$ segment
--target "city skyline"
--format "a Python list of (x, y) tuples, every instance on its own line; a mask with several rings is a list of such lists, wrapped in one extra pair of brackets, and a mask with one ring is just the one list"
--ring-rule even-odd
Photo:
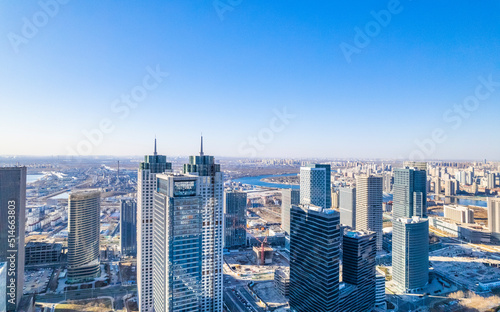
[[(426, 159), (496, 159), (500, 149), (484, 133), (500, 131), (495, 119), (499, 112), (498, 40), (495, 35), (500, 25), (495, 13), (500, 5), (492, 1), (456, 4), (453, 9), (444, 4), (434, 4), (431, 11), (426, 3), (403, 1), (384, 1), (362, 4), (241, 2), (222, 11), (211, 2), (196, 4), (179, 1), (136, 3), (85, 3), (45, 0), (44, 4), (7, 2), (0, 4), (2, 23), (0, 27), (0, 63), (5, 70), (0, 73), (2, 112), (9, 118), (0, 126), (0, 130), (11, 134), (0, 138), (1, 155), (67, 155), (78, 150), (78, 144), (87, 139), (84, 133), (94, 134), (94, 143), (84, 151), (90, 155), (142, 155), (150, 149), (144, 137), (161, 136), (160, 150), (167, 155), (188, 155), (195, 145), (185, 144), (202, 132), (210, 139), (211, 155), (242, 157), (326, 157), (409, 158), (415, 150), (421, 150)], [(335, 140), (335, 144), (326, 144), (315, 133), (318, 125)], [(187, 116), (196, 126), (173, 135), (185, 121), (179, 116)], [(264, 137), (254, 149), (250, 138), (260, 135)], [(121, 95), (139, 99), (129, 106)], [(474, 20), (472, 25), (463, 24), (463, 20)], [(415, 20), (426, 20), (416, 27)]]

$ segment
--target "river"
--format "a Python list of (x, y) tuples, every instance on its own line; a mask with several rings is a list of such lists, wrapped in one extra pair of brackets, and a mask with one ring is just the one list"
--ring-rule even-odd
[(298, 174), (286, 174), (284, 175), (265, 175), (249, 177), (244, 177), (233, 180), (233, 182), (238, 182), (244, 184), (248, 184), (253, 186), (262, 187), (279, 188), (286, 189), (291, 188), (295, 189), (299, 189), (299, 185), (280, 184), (261, 181), (261, 179), (272, 177), (279, 177), (294, 176)]

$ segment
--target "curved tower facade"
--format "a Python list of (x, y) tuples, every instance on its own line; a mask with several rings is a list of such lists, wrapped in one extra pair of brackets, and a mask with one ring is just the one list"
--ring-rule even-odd
[(69, 198), (68, 235), (68, 280), (71, 282), (77, 282), (91, 280), (100, 276), (100, 259), (99, 254), (100, 250), (99, 245), (100, 241), (100, 192), (94, 191), (89, 192), (84, 192), (70, 193)]

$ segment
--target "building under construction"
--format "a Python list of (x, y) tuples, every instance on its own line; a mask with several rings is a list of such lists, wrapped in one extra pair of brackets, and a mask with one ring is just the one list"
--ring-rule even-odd
[[(253, 250), (255, 254), (257, 262), (261, 265), (273, 264), (272, 263), (273, 253), (273, 249), (270, 247), (259, 247), (255, 246), (254, 245)], [(262, 255), (262, 252), (264, 252), (264, 255)]]

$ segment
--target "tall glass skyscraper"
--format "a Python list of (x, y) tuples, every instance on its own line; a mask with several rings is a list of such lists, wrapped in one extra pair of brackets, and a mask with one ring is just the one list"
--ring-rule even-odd
[(354, 311), (371, 311), (375, 305), (376, 283), (376, 233), (365, 231), (347, 231), (343, 236), (342, 249), (343, 251), (342, 256), (343, 262), (342, 270), (343, 282), (356, 286), (356, 294)]
[(247, 193), (233, 190), (229, 190), (224, 193), (224, 209), (225, 227), (224, 231), (225, 233), (224, 248), (241, 248), (246, 246), (246, 222), (247, 200)]
[(222, 285), (223, 273), (223, 223), (224, 219), (223, 212), (223, 175), (220, 171), (220, 165), (215, 163), (214, 157), (205, 155), (203, 151), (203, 136), (201, 140), (200, 156), (189, 156), (189, 164), (184, 164), (184, 174), (199, 175), (198, 185), (200, 189), (202, 202), (202, 225), (203, 229), (202, 234), (202, 284), (202, 307), (201, 311), (208, 312), (222, 311), (223, 299), (223, 289)]
[(291, 212), (290, 257), (290, 284), (289, 301), (292, 311), (301, 312), (315, 311), (320, 312), (330, 312), (343, 311), (339, 306), (339, 254), (340, 236), (339, 215), (337, 211), (312, 205), (293, 205)]
[(300, 204), (309, 204), (318, 206), (327, 209), (331, 208), (332, 203), (331, 192), (331, 172), (330, 165), (324, 164), (309, 164), (300, 168)]
[(427, 184), (426, 170), (419, 170), (417, 167), (413, 168), (405, 167), (407, 168), (399, 168), (394, 170), (394, 181), (393, 212), (393, 217), (396, 218), (405, 217), (410, 218), (414, 216), (424, 217), (426, 216)]
[(202, 232), (203, 228), (202, 205), (202, 198), (200, 190), (200, 177), (189, 175), (174, 175), (158, 174), (157, 189), (154, 196), (154, 216), (155, 222), (153, 238), (153, 269), (154, 273), (153, 282), (154, 312), (167, 312), (202, 311), (203, 298), (202, 274), (207, 274), (202, 269)]
[(68, 260), (68, 269), (67, 274), (69, 282), (79, 282), (92, 280), (100, 276), (100, 200), (100, 192), (96, 191), (73, 192), (69, 195), (68, 232), (68, 250), (67, 254)]
[(420, 291), (427, 285), (429, 277), (429, 241), (428, 237), (429, 225), (427, 219), (415, 216), (411, 218), (398, 218), (393, 220), (393, 255), (392, 259), (393, 273), (393, 278), (399, 291), (406, 292)]
[(401, 292), (409, 292), (422, 289), (427, 285), (429, 276), (428, 223), (426, 216), (427, 206), (426, 167), (426, 163), (412, 163), (413, 168), (407, 167), (400, 169), (395, 169), (394, 174), (393, 230), (393, 237), (392, 246), (393, 256), (392, 260), (393, 268), (393, 278)]
[(26, 167), (5, 167), (0, 169), (0, 311), (16, 312), (23, 294), (25, 253), (25, 215), (26, 193)]
[(131, 199), (127, 199), (125, 200), (121, 200), (120, 219), (120, 244), (121, 254), (124, 256), (136, 257), (137, 253), (137, 204), (135, 200)]
[(153, 277), (153, 264), (152, 260), (153, 248), (153, 195), (157, 184), (156, 174), (171, 171), (172, 167), (171, 163), (167, 162), (166, 156), (157, 154), (156, 143), (155, 138), (154, 154), (145, 156), (144, 161), (140, 165), (138, 172), (137, 209), (137, 246), (138, 288), (139, 308), (141, 312), (148, 312), (153, 311), (153, 295), (152, 291)]

